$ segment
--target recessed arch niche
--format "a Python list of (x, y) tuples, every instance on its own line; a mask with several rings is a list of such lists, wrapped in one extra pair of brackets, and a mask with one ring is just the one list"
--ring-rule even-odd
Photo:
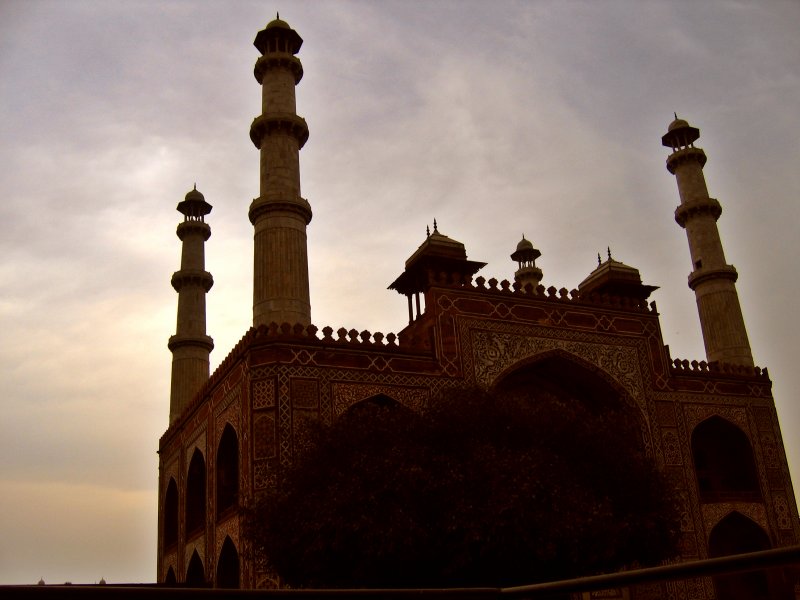
[(185, 507), (185, 513), (186, 535), (187, 539), (203, 531), (205, 523), (206, 503), (206, 464), (203, 455), (198, 448), (195, 448), (188, 468), (187, 477)]
[(222, 546), (217, 564), (216, 579), (216, 588), (238, 589), (240, 586), (240, 563), (239, 554), (233, 542), (229, 536), (227, 536)]
[(649, 432), (646, 418), (637, 404), (627, 391), (612, 376), (577, 356), (561, 350), (552, 350), (520, 362), (503, 372), (495, 381), (491, 389), (495, 392), (533, 391), (540, 394), (554, 396), (563, 400), (581, 401), (588, 409), (595, 411), (611, 409), (625, 411), (636, 418), (641, 428), (644, 447), (649, 448)]
[(691, 445), (699, 495), (701, 502), (756, 502), (762, 500), (752, 447), (746, 434), (738, 427), (726, 419), (715, 415), (698, 424), (692, 432)]
[[(781, 568), (724, 575), (714, 576), (713, 580), (718, 600), (792, 600), (793, 595), (790, 591), (791, 587), (785, 580)], [(770, 549), (772, 545), (768, 535), (759, 525), (737, 511), (733, 511), (721, 520), (712, 530), (709, 536), (709, 557), (713, 558), (730, 555), (754, 552)]]
[(239, 449), (238, 436), (229, 422), (225, 427), (221, 436), (217, 450), (216, 473), (216, 514), (218, 519), (227, 511), (237, 506), (239, 491)]

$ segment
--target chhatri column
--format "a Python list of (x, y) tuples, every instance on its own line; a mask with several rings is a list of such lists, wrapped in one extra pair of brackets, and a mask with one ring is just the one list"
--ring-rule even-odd
[(262, 55), (256, 62), (254, 74), (262, 89), (262, 114), (253, 121), (249, 135), (260, 152), (260, 196), (252, 201), (248, 216), (254, 227), (254, 279), (253, 326), (267, 325), (272, 322), (309, 325), (311, 321), (310, 310), (306, 226), (312, 218), (311, 206), (300, 194), (299, 152), (309, 136), (306, 121), (296, 114), (295, 87), (303, 75), (302, 65), (295, 55), (303, 44), (300, 36), (283, 21), (276, 18), (257, 34), (254, 44)]
[(535, 265), (535, 260), (541, 256), (541, 252), (533, 246), (531, 242), (525, 238), (524, 233), (522, 239), (517, 245), (515, 252), (510, 255), (511, 259), (518, 263), (518, 268), (514, 275), (515, 282), (520, 284), (523, 291), (527, 285), (531, 285), (531, 294), (537, 294), (537, 287), (539, 286), (543, 276), (542, 270)]
[(694, 143), (699, 137), (699, 130), (676, 116), (662, 139), (662, 144), (673, 150), (666, 163), (667, 168), (676, 178), (681, 202), (675, 212), (675, 221), (686, 230), (693, 268), (688, 280), (688, 285), (695, 293), (707, 358), (710, 363), (715, 361), (750, 366), (754, 364), (735, 284), (738, 277), (737, 270), (726, 262), (718, 229), (716, 223), (722, 211), (720, 203), (709, 196), (703, 172), (707, 157), (702, 149), (694, 147)]
[(203, 218), (213, 209), (195, 187), (176, 208), (184, 215), (184, 221), (178, 225), (176, 233), (182, 242), (181, 269), (173, 274), (171, 282), (178, 295), (178, 305), (176, 334), (169, 339), (168, 347), (173, 354), (170, 405), (170, 424), (176, 420), (209, 377), (209, 355), (213, 347), (213, 339), (206, 334), (206, 294), (213, 285), (213, 277), (205, 270), (204, 245), (210, 236), (210, 228)]

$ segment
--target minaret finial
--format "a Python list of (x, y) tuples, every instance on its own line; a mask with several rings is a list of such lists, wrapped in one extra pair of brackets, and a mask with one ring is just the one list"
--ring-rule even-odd
[(676, 120), (678, 120), (678, 117), (676, 112), (674, 112), (675, 121)]
[(610, 246), (608, 246), (607, 249), (607, 253), (609, 261), (612, 259), (610, 248)]
[(426, 225), (426, 238), (429, 237), (430, 237), (430, 229), (429, 225)]
[(276, 11), (276, 20), (279, 20), (280, 19), (279, 12), (280, 11)]
[(601, 266), (602, 262), (600, 253), (598, 251), (597, 257), (598, 263), (598, 267)]
[(434, 233), (438, 233), (438, 227), (436, 219), (434, 219), (433, 223), (434, 229)]

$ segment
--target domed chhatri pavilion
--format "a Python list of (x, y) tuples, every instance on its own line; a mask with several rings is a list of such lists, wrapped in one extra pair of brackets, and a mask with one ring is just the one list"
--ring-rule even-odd
[[(590, 395), (616, 398), (640, 419), (643, 447), (667, 474), (683, 498), (681, 529), (682, 561), (798, 544), (800, 525), (767, 371), (755, 367), (736, 291), (737, 270), (726, 262), (716, 222), (722, 213), (720, 203), (708, 195), (703, 173), (706, 153), (694, 146), (700, 131), (677, 117), (661, 140), (670, 150), (666, 167), (676, 178), (680, 200), (674, 219), (687, 232), (692, 268), (688, 283), (696, 297), (706, 352), (704, 361), (673, 360), (663, 340), (655, 303), (647, 301), (655, 287), (643, 284), (638, 270), (608, 256), (573, 291), (542, 286), (543, 273), (534, 263), (541, 254), (524, 236), (510, 257), (518, 265), (512, 281), (486, 280), (478, 274), (486, 264), (468, 259), (465, 245), (439, 232), (436, 222), (389, 288), (407, 297), (409, 322), (397, 335), (316, 328), (311, 322), (306, 229), (313, 216), (309, 202), (301, 196), (299, 154), (309, 135), (305, 120), (296, 114), (295, 89), (304, 72), (297, 55), (303, 40), (286, 22), (276, 19), (256, 35), (255, 77), (262, 89), (262, 113), (253, 120), (249, 134), (260, 154), (260, 188), (247, 213), (254, 228), (253, 325), (210, 377), (208, 356), (214, 345), (205, 326), (205, 297), (214, 282), (204, 263), (204, 246), (212, 231), (205, 219), (213, 209), (200, 192), (192, 189), (177, 208), (185, 217), (176, 230), (182, 244), (180, 268), (171, 278), (178, 295), (177, 330), (168, 343), (173, 355), (169, 426), (159, 443), (158, 582), (262, 589), (281, 585), (251, 559), (241, 532), (241, 507), (275, 482), (276, 466), (292, 461), (297, 433), (310, 418), (330, 422), (356, 404), (381, 396), (419, 411), (443, 388), (465, 385), (491, 386), (532, 381), (580, 402)], [(713, 598), (753, 597), (742, 584), (711, 578), (653, 584), (619, 591), (619, 598)], [(791, 586), (782, 572), (748, 578), (764, 598), (789, 598)]]

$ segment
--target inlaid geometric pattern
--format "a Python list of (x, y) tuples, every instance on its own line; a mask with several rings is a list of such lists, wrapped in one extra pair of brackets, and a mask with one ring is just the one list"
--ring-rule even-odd
[(254, 466), (254, 488), (258, 490), (270, 488), (277, 484), (276, 470), (276, 466), (273, 461), (265, 460), (258, 460)]
[(778, 528), (784, 530), (788, 530), (792, 528), (791, 518), (790, 514), (788, 501), (786, 496), (782, 494), (777, 494), (774, 498), (774, 512), (776, 519)]
[(275, 417), (271, 412), (264, 414), (257, 414), (254, 418), (252, 435), (254, 450), (254, 457), (256, 460), (272, 458), (276, 456), (276, 428)]
[(334, 402), (334, 413), (335, 417), (342, 415), (348, 408), (366, 399), (380, 395), (384, 395), (417, 412), (421, 412), (427, 404), (429, 393), (428, 388), (421, 388), (367, 384), (345, 383), (334, 383), (332, 386)]
[(528, 360), (552, 350), (561, 350), (579, 357), (609, 374), (627, 391), (645, 413), (644, 396), (638, 365), (636, 348), (611, 346), (607, 342), (603, 344), (592, 344), (567, 340), (552, 339), (477, 330), (472, 330), (472, 345), (475, 364), (475, 378), (478, 383), (488, 387), (502, 374), (516, 363)]
[(293, 408), (314, 409), (318, 409), (319, 405), (319, 383), (316, 379), (296, 378), (291, 378), (291, 397)]
[(226, 537), (230, 537), (235, 547), (239, 550), (239, 538), (240, 524), (238, 515), (233, 515), (217, 526), (215, 532), (215, 564), (218, 562), (221, 549)]
[(252, 382), (252, 403), (254, 409), (272, 408), (275, 407), (275, 382), (273, 378), (267, 379), (259, 379)]
[(734, 511), (738, 512), (754, 521), (766, 531), (770, 531), (768, 526), (765, 507), (763, 503), (728, 502), (724, 503), (704, 504), (701, 506), (706, 534), (710, 534), (711, 530), (725, 517)]
[(669, 465), (680, 465), (682, 462), (680, 451), (680, 446), (677, 431), (672, 429), (662, 431), (662, 447), (665, 463)]

